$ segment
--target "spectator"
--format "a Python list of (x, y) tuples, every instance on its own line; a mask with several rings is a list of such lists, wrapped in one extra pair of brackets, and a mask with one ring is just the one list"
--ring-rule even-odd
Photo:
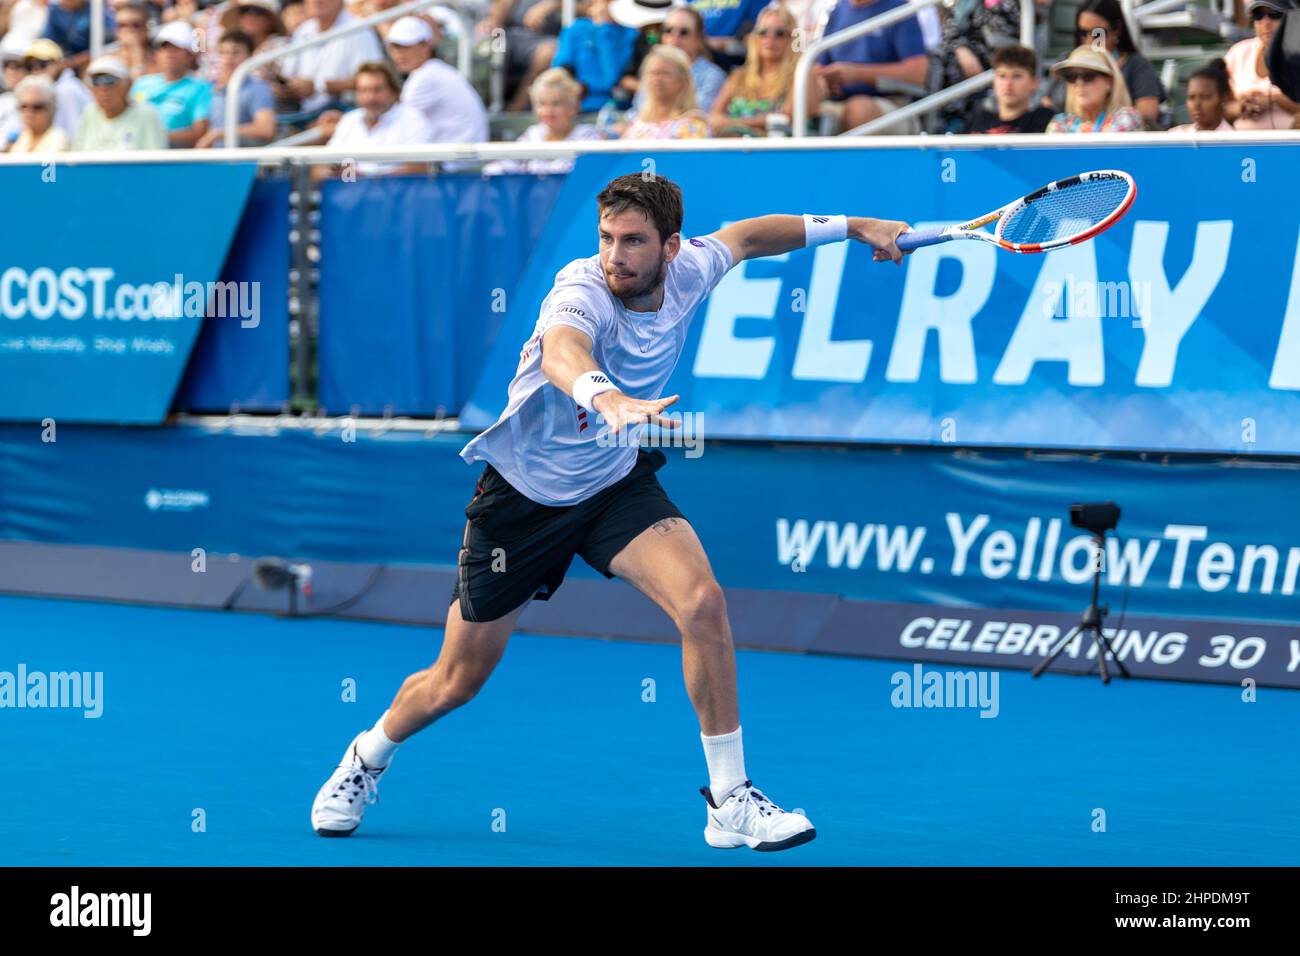
[[(432, 142), (432, 129), (422, 112), (413, 106), (400, 102), (401, 84), (392, 66), (385, 62), (370, 62), (359, 66), (354, 83), (359, 107), (341, 116), (328, 144), (331, 148), (342, 149), (425, 144)], [(425, 166), (418, 163), (397, 164), (365, 161), (356, 164), (356, 172), (363, 177), (423, 172)], [(328, 167), (315, 167), (312, 172), (317, 179), (329, 175)]]
[[(930, 49), (928, 57), (927, 91), (935, 93), (982, 73), (992, 65), (993, 51), (998, 47), (1015, 43), (1019, 34), (1020, 17), (1019, 0), (958, 0), (943, 24), (940, 44)], [(969, 96), (940, 106), (932, 123), (932, 132), (965, 132), (970, 128), (981, 97)]]
[(1133, 107), (1122, 75), (1115, 61), (1105, 49), (1086, 44), (1074, 49), (1067, 59), (1053, 66), (1052, 73), (1063, 81), (1067, 89), (1065, 111), (1053, 117), (1045, 131), (1051, 133), (1121, 132), (1141, 131), (1142, 118)]
[(706, 42), (714, 57), (724, 68), (729, 69), (743, 65), (747, 45), (742, 40), (756, 23), (760, 12), (770, 0), (690, 0), (690, 6), (700, 14), (704, 27)]
[(704, 138), (709, 136), (708, 124), (702, 112), (697, 108), (689, 58), (683, 51), (661, 44), (651, 49), (642, 65), (640, 86), (646, 90), (646, 102), (637, 119), (622, 129), (622, 139), (667, 139)]
[(280, 9), (280, 17), (287, 34), (292, 35), (300, 25), (306, 22), (308, 16), (304, 0), (284, 0)]
[(1032, 104), (1037, 82), (1037, 59), (1033, 50), (1017, 44), (997, 48), (992, 57), (994, 76), (993, 88), (997, 104), (996, 112), (979, 107), (972, 118), (970, 132), (984, 134), (1043, 133), (1053, 117), (1052, 108)]
[(388, 49), (398, 72), (407, 77), (401, 88), (401, 102), (420, 111), (428, 122), (431, 130), (430, 143), (481, 143), (489, 139), (487, 114), (480, 96), (458, 70), (432, 55), (437, 41), (435, 32), (427, 21), (414, 17), (401, 17), (393, 24), (388, 34)]
[[(896, 109), (896, 104), (878, 91), (875, 82), (886, 79), (918, 85), (926, 83), (928, 61), (920, 27), (915, 17), (908, 17), (900, 22), (837, 45), (819, 55), (814, 70), (819, 98), (842, 104), (844, 128), (851, 129)], [(907, 0), (839, 0), (830, 12), (824, 32), (826, 36), (897, 8), (907, 6)], [(890, 132), (920, 129), (919, 125), (912, 121)]]
[(1236, 130), (1290, 129), (1300, 107), (1271, 82), (1265, 55), (1286, 11), (1293, 8), (1292, 0), (1251, 0), (1247, 8), (1256, 36), (1237, 42), (1226, 52), (1225, 59), (1233, 96), (1224, 113)]
[[(553, 67), (537, 78), (530, 89), (530, 97), (538, 122), (528, 127), (519, 137), (517, 142), (525, 143), (598, 140), (602, 138), (594, 125), (576, 123), (582, 91), (581, 85), (565, 70)], [(519, 160), (503, 160), (486, 164), (483, 174), (520, 173), (543, 174), (570, 172), (573, 166), (573, 159), (564, 157)]]
[(52, 40), (40, 39), (33, 43), (25, 53), (24, 62), (28, 73), (42, 73), (54, 83), (57, 97), (56, 123), (70, 138), (74, 138), (81, 115), (91, 102), (91, 97), (72, 69), (65, 67), (64, 51)]
[(1231, 98), (1231, 91), (1225, 61), (1218, 57), (1205, 67), (1192, 74), (1187, 84), (1186, 103), (1191, 123), (1174, 127), (1169, 131), (1174, 133), (1212, 131), (1233, 131), (1234, 127), (1224, 116), (1224, 111)]
[(163, 121), (172, 147), (192, 147), (208, 131), (213, 85), (190, 74), (193, 68), (194, 31), (184, 20), (174, 20), (163, 25), (154, 38), (155, 55), (161, 72), (144, 75), (134, 84), (133, 95), (137, 101), (150, 103)]
[[(253, 38), (239, 30), (223, 31), (218, 45), (221, 72), (213, 88), (210, 112), (210, 128), (195, 143), (196, 148), (206, 148), (224, 145), (224, 126), (226, 117), (227, 87), (235, 70), (252, 55), (254, 44)], [(239, 89), (238, 130), (240, 144), (252, 146), (264, 145), (274, 137), (276, 129), (275, 101), (270, 86), (262, 79), (251, 75), (244, 78)]]
[(550, 66), (560, 28), (561, 0), (493, 0), (490, 12), (476, 27), (479, 36), (489, 36), (500, 30), (505, 39), (507, 81), (515, 84), (514, 93), (506, 107), (507, 111), (523, 111), (527, 105), (527, 94), (533, 80)]
[(80, 151), (113, 151), (163, 149), (167, 147), (167, 135), (161, 119), (153, 108), (146, 103), (131, 102), (129, 94), (131, 85), (129, 70), (123, 61), (115, 57), (103, 56), (91, 62), (85, 74), (94, 96), (94, 103), (82, 114), (74, 142), (74, 149)]
[(195, 76), (210, 83), (215, 83), (220, 74), (220, 39), (224, 32), (223, 21), (226, 10), (220, 2), (213, 3), (209, 0), (201, 0), (201, 9), (187, 20), (197, 35), (203, 38), (202, 42), (196, 44), (195, 55)]
[[(286, 79), (281, 80), (282, 92), (277, 90), (277, 99), (292, 98), (300, 101), (302, 108), (309, 111), (318, 111), (354, 90), (361, 65), (381, 60), (384, 54), (374, 30), (363, 30), (290, 55), (282, 63), (281, 72)], [(308, 19), (294, 31), (292, 39), (295, 43), (359, 21), (343, 8), (343, 0), (305, 0)]]
[(613, 0), (610, 5), (610, 16), (615, 22), (638, 31), (632, 54), (613, 93), (615, 102), (620, 108), (629, 106), (638, 90), (641, 68), (648, 52), (660, 43), (664, 20), (671, 7), (660, 0)]
[(1076, 13), (1076, 44), (1102, 45), (1115, 58), (1133, 103), (1147, 127), (1154, 129), (1159, 125), (1160, 103), (1168, 97), (1153, 66), (1137, 49), (1119, 0), (1086, 0)]
[(747, 56), (744, 64), (729, 75), (713, 106), (709, 120), (714, 136), (743, 136), (766, 135), (766, 116), (770, 113), (788, 114), (798, 56), (793, 49), (793, 37), (797, 24), (791, 12), (783, 6), (769, 6), (761, 11), (755, 28), (747, 38)]
[(71, 143), (65, 133), (53, 124), (56, 105), (56, 95), (54, 84), (44, 75), (33, 75), (25, 78), (18, 85), (16, 93), (24, 127), (22, 132), (9, 151), (15, 154), (28, 154), (62, 152), (69, 149)]
[(22, 131), (22, 123), (15, 92), (17, 85), (28, 75), (24, 60), (25, 47), (16, 41), (22, 38), (12, 38), (7, 35), (0, 40), (0, 60), (2, 64), (3, 88), (6, 92), (0, 93), (0, 152), (7, 150)]
[[(690, 59), (698, 107), (706, 113), (712, 110), (727, 79), (727, 73), (711, 60), (705, 40), (703, 21), (698, 11), (692, 7), (677, 6), (670, 11), (663, 23), (661, 34), (663, 43), (681, 49)], [(645, 100), (644, 94), (639, 91), (633, 98), (631, 112), (624, 118), (630, 121), (636, 117)], [(756, 45), (750, 42), (747, 46), (752, 50)], [(791, 27), (785, 27), (788, 39)]]
[[(82, 69), (89, 59), (91, 9), (88, 0), (53, 0), (48, 7), (46, 26), (42, 36), (58, 45), (68, 59), (63, 65), (75, 71)], [(111, 38), (111, 19), (107, 3), (104, 8), (106, 40)]]
[(15, 49), (20, 48), (24, 50), (44, 34), (48, 19), (47, 0), (0, 0), (0, 36), (9, 41)]
[[(253, 44), (253, 52), (260, 54), (284, 47), (289, 41), (287, 27), (281, 16), (275, 0), (239, 0), (226, 9), (221, 21), (222, 34), (238, 31), (248, 36)], [(270, 85), (280, 74), (280, 63), (274, 62), (254, 69), (252, 75)]]
[(116, 54), (127, 66), (134, 81), (140, 77), (157, 71), (148, 29), (148, 9), (144, 3), (134, 1), (117, 6), (115, 13), (116, 31), (120, 46)]
[(580, 105), (582, 111), (597, 111), (610, 99), (614, 88), (631, 58), (638, 33), (635, 29), (618, 24), (610, 18), (610, 0), (591, 0), (586, 17), (578, 18), (561, 31), (552, 63), (553, 67), (566, 69), (586, 90)]

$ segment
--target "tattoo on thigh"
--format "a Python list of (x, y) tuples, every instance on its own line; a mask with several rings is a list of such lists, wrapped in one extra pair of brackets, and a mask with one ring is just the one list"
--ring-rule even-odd
[(658, 521), (652, 526), (660, 535), (667, 535), (685, 528), (685, 523), (682, 519), (675, 517), (669, 517)]

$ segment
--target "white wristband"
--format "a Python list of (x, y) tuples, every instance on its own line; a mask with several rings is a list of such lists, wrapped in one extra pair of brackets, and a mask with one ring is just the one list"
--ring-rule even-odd
[(572, 396), (577, 404), (590, 411), (596, 411), (591, 402), (597, 394), (617, 388), (605, 374), (598, 370), (584, 372), (574, 382), (572, 388)]
[(843, 215), (826, 216), (820, 215), (802, 214), (805, 227), (805, 246), (813, 246), (832, 242), (841, 241), (847, 238), (847, 217)]

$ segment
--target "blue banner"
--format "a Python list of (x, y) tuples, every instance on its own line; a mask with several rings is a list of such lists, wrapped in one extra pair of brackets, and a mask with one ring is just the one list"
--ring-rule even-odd
[(514, 299), (515, 287), (538, 243), (565, 177), (520, 175), (480, 176), (444, 175), (435, 179), (407, 177), (324, 183), (322, 191), (319, 363), (319, 401), (327, 411), (448, 417), (457, 413), (476, 381)]
[[(1298, 143), (1194, 144), (1171, 139), (1168, 144), (1114, 147), (1064, 145), (845, 149), (811, 152), (586, 154), (569, 177), (461, 422), (476, 429), (491, 424), (504, 406), (506, 388), (554, 275), (566, 262), (597, 252), (595, 195), (614, 176), (653, 169), (684, 189), (686, 237), (714, 231), (727, 222), (768, 213), (840, 213), (906, 220), (917, 228), (962, 222), (1057, 178), (1088, 169), (1119, 168), (1134, 175), (1139, 195), (1124, 220), (1091, 242), (1043, 255), (1016, 255), (981, 242), (959, 241), (919, 250), (900, 268), (870, 262), (870, 249), (857, 243), (836, 243), (744, 263), (730, 272), (693, 320), (685, 351), (665, 394), (681, 394), (676, 410), (703, 413), (709, 437), (1300, 454), (1300, 246), (1292, 173), (1300, 162)], [(745, 188), (718, 189), (719, 169), (735, 167)]]
[(254, 295), (247, 282), (232, 286), (216, 282), (256, 172), (255, 164), (76, 165), (73, 161), (0, 167), (0, 195), (4, 195), (6, 229), (0, 237), (0, 419), (62, 422), (159, 423), (165, 416), (203, 320), (245, 323), (255, 320)]
[(245, 412), (280, 411), (290, 400), (288, 282), (291, 260), (289, 237), (289, 179), (259, 179), (254, 185), (220, 279), (224, 283), (247, 283), (257, 294), (256, 321), (209, 321), (203, 327), (176, 397), (175, 407), (180, 411), (225, 413), (235, 408)]
[[(1300, 622), (1300, 511), (1293, 505), (1300, 465), (1256, 462), (1112, 459), (1062, 453), (1046, 457), (999, 451), (886, 450), (706, 443), (672, 449), (658, 478), (701, 536), (719, 580), (728, 587), (830, 594), (872, 601), (1050, 611), (1083, 611), (1096, 562), (1089, 535), (1069, 525), (1070, 503), (1114, 499), (1124, 512), (1103, 556), (1103, 599), (1136, 615), (1285, 623)], [(454, 565), (478, 468), (466, 467), (457, 455), (467, 435), (398, 430), (377, 435), (344, 423), (325, 433), (294, 429), (209, 432), (200, 428), (117, 430), (70, 427), (51, 433), (36, 425), (0, 427), (0, 538), (186, 551), (197, 547), (246, 555), (283, 554), (343, 561)], [(595, 576), (580, 560), (570, 573)]]

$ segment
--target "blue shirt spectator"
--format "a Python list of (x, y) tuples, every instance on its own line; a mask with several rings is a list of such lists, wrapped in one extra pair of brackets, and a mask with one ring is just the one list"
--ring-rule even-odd
[[(249, 75), (242, 82), (239, 93), (238, 114), (238, 122), (241, 126), (252, 122), (260, 110), (275, 110), (275, 99), (269, 84), (262, 80)], [(213, 88), (210, 106), (210, 128), (216, 130), (223, 128), (225, 118), (227, 89), (224, 84)]]
[[(59, 0), (49, 5), (46, 25), (43, 37), (51, 40), (59, 45), (65, 57), (71, 57), (89, 50), (90, 43), (91, 9), (88, 0)], [(112, 39), (112, 22), (109, 4), (105, 2), (105, 40)]]
[(213, 95), (212, 85), (189, 74), (169, 82), (162, 73), (141, 76), (132, 86), (132, 98), (139, 102), (148, 102), (154, 107), (169, 132), (189, 128), (199, 121), (209, 119)]
[[(837, 45), (819, 55), (817, 64), (828, 65), (835, 62), (861, 64), (884, 64), (900, 62), (914, 56), (926, 56), (927, 52), (919, 23), (915, 17), (910, 17), (892, 25)], [(826, 36), (908, 4), (908, 0), (877, 0), (865, 3), (856, 3), (851, 0), (839, 0), (831, 10), (823, 35)], [(876, 89), (872, 84), (846, 84), (834, 99), (841, 100), (857, 95), (878, 96)]]
[(567, 68), (587, 90), (580, 104), (580, 111), (598, 111), (611, 97), (612, 90), (618, 82), (631, 58), (638, 33), (636, 29), (619, 25), (609, 20), (607, 0), (594, 0), (590, 18), (578, 18), (560, 32), (551, 67)]

